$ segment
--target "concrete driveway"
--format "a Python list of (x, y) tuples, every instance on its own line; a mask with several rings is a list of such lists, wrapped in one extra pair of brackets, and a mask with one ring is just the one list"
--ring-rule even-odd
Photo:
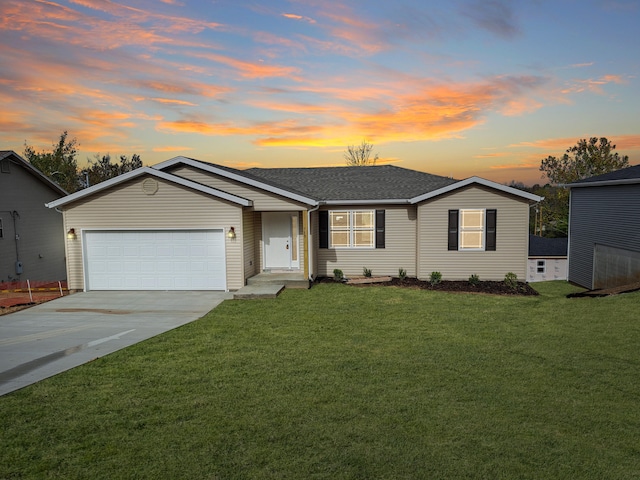
[(171, 292), (116, 292), (95, 291), (73, 294), (14, 313), (0, 316), (0, 396), (165, 332), (200, 318), (224, 300), (232, 298), (232, 293), (203, 291)]

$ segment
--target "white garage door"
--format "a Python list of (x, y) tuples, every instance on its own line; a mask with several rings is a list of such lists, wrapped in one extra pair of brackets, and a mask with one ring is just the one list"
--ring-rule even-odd
[(226, 290), (224, 230), (194, 230), (192, 231), (101, 231), (85, 232), (84, 241), (86, 290)]

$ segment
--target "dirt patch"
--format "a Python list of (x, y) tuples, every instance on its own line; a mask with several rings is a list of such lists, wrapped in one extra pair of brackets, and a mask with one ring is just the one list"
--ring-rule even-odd
[[(402, 280), (394, 277), (390, 281), (374, 283), (355, 284), (349, 285), (355, 288), (364, 288), (374, 286), (392, 286), (396, 287), (440, 291), (464, 293), (476, 293), (498, 295), (515, 295), (534, 296), (539, 294), (528, 283), (520, 282), (513, 288), (508, 286), (502, 281), (481, 281), (474, 285), (468, 281), (442, 281), (434, 286), (430, 282), (421, 280), (414, 278), (406, 278)], [(316, 283), (333, 283), (334, 279), (327, 277), (317, 278)]]
[[(0, 316), (22, 310), (41, 303), (47, 302), (56, 298), (60, 298), (60, 293), (48, 291), (32, 292), (30, 296), (29, 293), (21, 292), (0, 291)], [(63, 291), (63, 296), (69, 295), (69, 291)]]

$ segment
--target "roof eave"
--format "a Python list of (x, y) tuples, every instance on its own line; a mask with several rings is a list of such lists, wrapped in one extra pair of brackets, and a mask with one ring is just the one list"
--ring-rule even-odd
[(272, 185), (249, 178), (243, 175), (234, 173), (217, 167), (214, 165), (205, 163), (182, 156), (178, 156), (153, 166), (154, 169), (161, 170), (177, 165), (182, 164), (188, 165), (220, 176), (276, 194), (284, 197), (293, 200), (313, 206), (319, 205), (319, 201)]
[(607, 180), (602, 181), (586, 182), (580, 182), (560, 185), (569, 188), (582, 187), (608, 186), (619, 185), (624, 185), (635, 184), (640, 183), (640, 178), (628, 178), (630, 179)]

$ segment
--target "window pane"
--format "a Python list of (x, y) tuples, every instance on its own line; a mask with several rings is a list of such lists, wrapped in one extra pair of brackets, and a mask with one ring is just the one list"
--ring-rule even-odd
[(461, 218), (461, 228), (484, 228), (484, 210), (460, 210)]
[(462, 232), (460, 237), (461, 243), (460, 248), (465, 249), (479, 249), (483, 247), (482, 240), (483, 240), (483, 236), (482, 232), (472, 231), (468, 232)]
[(354, 214), (354, 219), (355, 227), (373, 228), (374, 224), (374, 216), (373, 211), (355, 211)]
[(349, 247), (349, 231), (331, 231), (331, 247)]
[(349, 217), (350, 219), (349, 212), (330, 212), (330, 220), (331, 228), (349, 228), (350, 224)]
[(373, 230), (365, 230), (363, 231), (356, 231), (354, 234), (354, 246), (359, 247), (373, 247)]

